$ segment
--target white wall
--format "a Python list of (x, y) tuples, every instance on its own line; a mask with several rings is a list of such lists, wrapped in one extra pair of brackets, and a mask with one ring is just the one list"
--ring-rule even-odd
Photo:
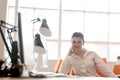
[[(7, 0), (0, 0), (0, 20), (6, 20), (6, 16), (7, 6)], [(1, 34), (0, 37), (0, 60), (4, 60), (4, 46), (3, 41), (1, 37)]]

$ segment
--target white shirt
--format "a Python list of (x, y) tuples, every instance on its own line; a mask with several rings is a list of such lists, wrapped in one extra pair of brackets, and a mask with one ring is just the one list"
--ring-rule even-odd
[(76, 75), (81, 76), (97, 76), (95, 77), (99, 76), (96, 71), (96, 66), (106, 75), (104, 76), (115, 77), (115, 75), (107, 66), (99, 56), (99, 54), (98, 56), (95, 52), (86, 50), (87, 49), (83, 49), (85, 50), (84, 56), (83, 54), (83, 57), (80, 57), (74, 54), (70, 55), (67, 56), (63, 62), (61, 69), (61, 72), (65, 74), (68, 74), (71, 68), (73, 68), (75, 72)]

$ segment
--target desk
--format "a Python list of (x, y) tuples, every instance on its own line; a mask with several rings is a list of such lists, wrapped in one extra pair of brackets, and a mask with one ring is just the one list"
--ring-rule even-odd
[(12, 78), (6, 77), (8, 78), (0, 78), (0, 80), (120, 80), (120, 78), (110, 78), (96, 77), (56, 77), (42, 78)]
[[(24, 75), (24, 74), (20, 77), (14, 77), (16, 78), (10, 77), (0, 77), (0, 80), (120, 80), (120, 78), (116, 78), (104, 77), (87, 77), (75, 76), (65, 75), (61, 73), (47, 72), (40, 72), (36, 74), (39, 74), (39, 77), (33, 76), (30, 77), (28, 74)], [(43, 75), (43, 76), (42, 77), (42, 75)]]

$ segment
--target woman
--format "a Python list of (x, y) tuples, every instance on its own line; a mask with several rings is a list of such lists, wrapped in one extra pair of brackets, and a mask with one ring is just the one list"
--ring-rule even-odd
[(87, 49), (83, 48), (84, 42), (84, 36), (83, 34), (79, 32), (75, 32), (74, 34), (73, 32), (72, 39), (72, 46), (69, 51), (68, 54), (63, 62), (61, 69), (60, 73), (61, 72), (65, 74), (68, 74), (72, 67), (72, 69), (74, 69), (76, 75), (79, 76), (91, 76), (98, 77), (101, 76), (97, 74), (96, 70), (96, 66), (104, 73), (106, 77), (116, 77), (114, 73), (110, 70), (109, 69), (106, 64), (105, 64), (97, 53), (93, 51), (88, 51)]

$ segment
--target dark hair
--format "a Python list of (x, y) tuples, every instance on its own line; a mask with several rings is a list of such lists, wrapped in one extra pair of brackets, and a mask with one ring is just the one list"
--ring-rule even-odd
[(80, 32), (74, 32), (72, 36), (72, 38), (75, 37), (79, 37), (83, 40), (83, 44), (85, 42), (84, 39), (84, 35)]
[(118, 56), (117, 59), (120, 59), (120, 56)]

